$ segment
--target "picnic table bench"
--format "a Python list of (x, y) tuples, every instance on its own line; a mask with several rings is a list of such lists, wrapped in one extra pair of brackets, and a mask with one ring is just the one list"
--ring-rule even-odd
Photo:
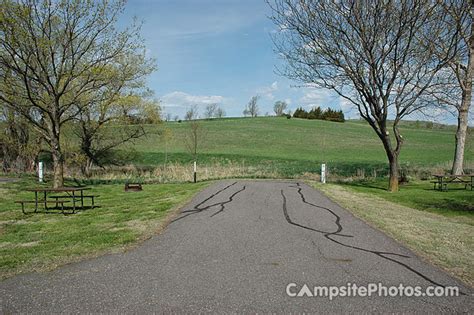
[(19, 201), (15, 201), (15, 203), (17, 203), (21, 204), (22, 212), (23, 214), (27, 214), (27, 212), (25, 210), (25, 204), (31, 203), (35, 203), (35, 212), (37, 211), (38, 205), (39, 203), (44, 204), (48, 204), (48, 203), (52, 204), (52, 203), (56, 204), (56, 207), (58, 207), (58, 205), (61, 205), (61, 211), (64, 215), (64, 203), (71, 202), (69, 201), (62, 201), (42, 200), (37, 200), (39, 201), (33, 200), (21, 200)]
[[(94, 198), (98, 197), (98, 195), (84, 195), (84, 191), (91, 189), (86, 187), (70, 187), (48, 188), (42, 188), (27, 189), (27, 191), (33, 192), (35, 196), (33, 200), (25, 200), (15, 201), (15, 203), (21, 204), (23, 214), (26, 214), (25, 208), (25, 204), (34, 204), (34, 212), (36, 213), (41, 204), (44, 208), (44, 209), (49, 210), (48, 205), (53, 204), (55, 205), (55, 208), (60, 208), (62, 213), (65, 214), (64, 210), (65, 210), (64, 204), (72, 202), (72, 213), (76, 213), (75, 212), (77, 208), (84, 209), (84, 199), (88, 198), (91, 199), (92, 207), (95, 206), (94, 202)], [(47, 196), (52, 193), (57, 193), (55, 194), (63, 193), (65, 194), (60, 195)], [(39, 197), (40, 193), (42, 196), (41, 200)], [(55, 200), (48, 199), (48, 197), (53, 199)], [(71, 199), (69, 200), (62, 200), (64, 199)]]
[(453, 175), (445, 174), (434, 174), (431, 176), (435, 177), (435, 180), (430, 182), (434, 184), (433, 190), (446, 191), (448, 190), (448, 185), (459, 184), (464, 185), (467, 190), (469, 186), (471, 191), (473, 190), (474, 182), (474, 174)]

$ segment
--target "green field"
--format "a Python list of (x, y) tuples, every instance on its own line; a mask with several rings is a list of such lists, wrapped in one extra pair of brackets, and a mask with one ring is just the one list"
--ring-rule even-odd
[[(474, 196), (472, 191), (457, 188), (446, 192), (433, 191), (431, 182), (414, 179), (402, 186), (399, 193), (393, 194), (386, 191), (386, 179), (381, 178), (387, 170), (386, 158), (381, 144), (369, 126), (359, 121), (337, 123), (325, 121), (264, 117), (260, 118), (232, 118), (200, 121), (205, 131), (198, 159), (198, 184), (192, 184), (191, 157), (184, 143), (184, 137), (190, 126), (189, 122), (169, 122), (147, 127), (149, 132), (147, 137), (121, 148), (122, 152), (129, 157), (129, 166), (100, 170), (90, 179), (71, 179), (77, 175), (68, 175), (67, 186), (81, 182), (91, 187), (91, 192), (101, 196), (97, 201), (101, 207), (80, 212), (74, 215), (48, 214), (23, 215), (14, 200), (31, 199), (32, 195), (24, 190), (37, 184), (33, 176), (24, 176), (14, 183), (0, 184), (0, 278), (23, 272), (49, 270), (66, 263), (108, 252), (123, 250), (156, 233), (165, 225), (176, 209), (210, 182), (201, 180), (207, 178), (270, 177), (311, 179), (311, 174), (319, 175), (320, 163), (328, 163), (331, 181), (343, 181), (343, 185), (316, 185), (349, 210), (356, 199), (360, 207), (353, 210), (360, 216), (454, 274), (472, 284), (471, 242), (465, 242), (466, 235), (472, 234)], [(401, 165), (408, 174), (422, 177), (435, 171), (448, 171), (454, 148), (454, 127), (425, 128), (425, 123), (404, 123), (402, 133), (406, 141), (401, 157)], [(123, 178), (142, 179), (152, 182), (178, 182), (174, 184), (146, 184), (143, 193), (123, 195)], [(471, 170), (474, 162), (473, 138), (471, 134), (466, 147), (466, 164)], [(166, 144), (160, 133), (168, 128), (173, 136)], [(47, 176), (45, 186), (51, 185), (51, 179)], [(397, 231), (386, 227), (399, 226)], [(424, 240), (419, 235), (431, 235)]]
[[(200, 121), (207, 133), (202, 142), (198, 163), (202, 165), (237, 163), (249, 166), (257, 166), (277, 173), (282, 177), (295, 177), (305, 173), (318, 173), (322, 162), (327, 163), (332, 174), (352, 176), (361, 171), (370, 176), (376, 171), (379, 176), (387, 173), (387, 159), (381, 143), (373, 131), (365, 122), (351, 121), (340, 123), (316, 120), (292, 119), (269, 117), (260, 118), (232, 118)], [(406, 123), (401, 129), (405, 141), (401, 156), (400, 163), (404, 169), (410, 170), (429, 167), (428, 173), (434, 169), (445, 170), (449, 169), (453, 157), (454, 147), (454, 127), (445, 127), (441, 129), (427, 129), (424, 123), (413, 123)], [(189, 122), (167, 122), (158, 127), (148, 127), (149, 136), (136, 142), (132, 147), (135, 151), (131, 163), (144, 166), (156, 166), (164, 164), (166, 148), (163, 139), (158, 135), (159, 129), (168, 128), (173, 135), (167, 146), (168, 161), (183, 164), (190, 164), (193, 158), (187, 151), (183, 140), (189, 127)], [(466, 166), (472, 167), (474, 160), (474, 148), (472, 136), (470, 134), (466, 147)]]

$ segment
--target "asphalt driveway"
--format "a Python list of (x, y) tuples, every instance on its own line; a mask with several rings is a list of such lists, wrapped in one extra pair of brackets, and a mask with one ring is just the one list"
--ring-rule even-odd
[[(135, 249), (121, 254), (108, 255), (66, 266), (50, 273), (21, 275), (0, 282), (1, 313), (31, 312), (55, 313), (114, 312), (139, 313), (147, 312), (218, 312), (255, 313), (322, 312), (473, 312), (472, 290), (437, 268), (425, 262), (390, 238), (359, 220), (317, 191), (302, 183), (277, 181), (222, 181), (201, 192), (161, 234), (154, 237)], [(377, 284), (384, 287), (397, 286), (420, 286), (423, 290), (430, 286), (457, 286), (462, 293), (457, 297), (352, 297), (313, 297), (309, 296), (291, 297), (287, 294), (287, 286), (293, 283), (288, 290), (293, 296), (307, 285), (311, 292), (314, 286), (340, 286)]]

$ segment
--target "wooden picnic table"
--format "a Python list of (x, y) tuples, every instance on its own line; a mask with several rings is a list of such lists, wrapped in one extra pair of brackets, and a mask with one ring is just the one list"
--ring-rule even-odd
[(474, 180), (474, 174), (453, 175), (447, 174), (433, 174), (432, 176), (436, 178), (436, 180), (432, 182), (434, 186), (435, 191), (437, 189), (441, 191), (447, 191), (448, 189), (448, 185), (451, 184), (464, 184), (466, 190), (469, 185), (471, 191), (473, 190)]
[[(85, 207), (84, 206), (84, 196), (83, 191), (91, 189), (87, 187), (60, 187), (58, 188), (41, 188), (27, 189), (27, 191), (35, 192), (35, 213), (38, 209), (38, 205), (44, 203), (44, 209), (48, 209), (47, 205), (48, 203), (47, 195), (51, 193), (66, 193), (68, 197), (72, 198), (73, 208), (73, 214), (76, 209), (76, 200), (80, 200), (81, 208)], [(38, 195), (43, 192), (43, 200), (39, 201)], [(56, 202), (59, 203), (58, 198), (56, 198)], [(79, 195), (75, 194), (79, 192)]]

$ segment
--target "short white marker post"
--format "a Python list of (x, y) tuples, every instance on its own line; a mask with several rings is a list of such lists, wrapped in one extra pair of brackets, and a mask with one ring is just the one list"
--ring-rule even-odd
[(197, 168), (196, 161), (194, 161), (194, 183), (198, 182), (197, 181), (197, 173), (196, 175)]
[(322, 164), (321, 167), (321, 183), (325, 184), (326, 182), (326, 164)]
[(43, 162), (40, 161), (38, 165), (38, 174), (39, 182), (42, 183), (43, 181)]

